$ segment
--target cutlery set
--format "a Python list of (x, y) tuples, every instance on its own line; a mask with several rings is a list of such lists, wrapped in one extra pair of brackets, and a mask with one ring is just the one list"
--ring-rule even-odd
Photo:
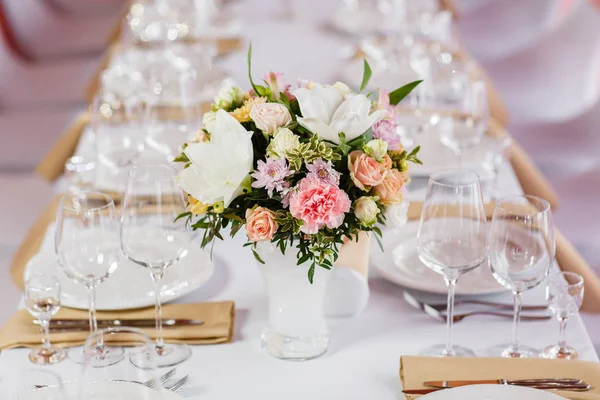
[(584, 391), (590, 390), (591, 386), (582, 380), (574, 378), (540, 378), (538, 379), (527, 379), (509, 380), (505, 379), (485, 380), (461, 380), (439, 381), (427, 381), (422, 384), (429, 387), (425, 389), (404, 390), (403, 394), (420, 395), (427, 394), (441, 390), (471, 385), (493, 384), (522, 386), (544, 390)]
[[(88, 320), (74, 319), (57, 319), (51, 321), (49, 327), (51, 333), (82, 332), (89, 330), (89, 324)], [(125, 326), (141, 328), (150, 328), (155, 327), (156, 321), (152, 319), (101, 319), (97, 321), (99, 328), (104, 328)], [(201, 325), (205, 322), (201, 320), (183, 319), (167, 319), (163, 320), (163, 328), (182, 326)], [(35, 320), (32, 322), (36, 325), (40, 324), (40, 320)]]
[[(459, 322), (470, 316), (481, 315), (489, 315), (512, 319), (514, 315), (506, 311), (513, 309), (513, 305), (476, 300), (463, 300), (455, 302), (455, 306), (466, 305), (472, 305), (484, 307), (478, 310), (461, 313), (455, 312), (453, 316), (453, 322)], [(446, 312), (447, 308), (447, 304), (432, 304), (426, 303), (417, 299), (409, 293), (405, 291), (403, 295), (404, 300), (415, 309), (425, 312), (428, 315), (441, 322), (447, 322), (447, 316)], [(528, 321), (538, 321), (552, 319), (550, 314), (535, 314), (521, 315), (521, 320)], [(523, 311), (539, 312), (548, 310), (547, 306), (537, 305), (522, 306)]]

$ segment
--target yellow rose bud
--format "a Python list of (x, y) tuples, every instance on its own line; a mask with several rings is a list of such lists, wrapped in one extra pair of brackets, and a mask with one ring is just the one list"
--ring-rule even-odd
[(224, 203), (223, 201), (219, 201), (213, 205), (213, 212), (216, 214), (220, 214), (224, 212), (225, 206), (224, 208)]

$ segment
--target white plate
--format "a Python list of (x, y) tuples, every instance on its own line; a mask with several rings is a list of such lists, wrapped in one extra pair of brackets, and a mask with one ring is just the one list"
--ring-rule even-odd
[[(90, 392), (85, 396), (86, 400), (181, 400), (182, 397), (173, 392), (163, 390), (160, 392), (132, 382), (96, 382), (90, 384)], [(55, 386), (51, 386), (34, 390), (28, 393), (19, 396), (16, 400), (44, 400), (60, 398), (61, 392), (59, 388)], [(64, 392), (67, 398), (76, 398), (79, 393), (79, 385), (76, 383), (64, 383)]]
[[(97, 287), (96, 299), (98, 310), (121, 310), (147, 307), (155, 304), (154, 295), (154, 284), (147, 269), (128, 260), (123, 257), (115, 273), (108, 279)], [(201, 249), (196, 244), (191, 244), (188, 250), (188, 254), (176, 264), (170, 267), (166, 271), (161, 289), (161, 299), (165, 303), (186, 295), (207, 282), (214, 272), (214, 265), (207, 252)], [(61, 305), (73, 308), (88, 309), (88, 296), (85, 287), (70, 280), (62, 270), (53, 254), (46, 250), (33, 257), (27, 264), (24, 275), (26, 281), (32, 274), (41, 272), (54, 274), (59, 278), (62, 288)]]
[[(417, 237), (419, 222), (414, 221), (408, 223), (403, 227), (397, 230), (386, 229), (383, 233), (383, 246), (385, 251), (382, 252), (375, 240), (372, 240), (370, 262), (383, 277), (395, 283), (408, 288), (431, 293), (447, 294), (447, 288), (441, 275), (426, 267), (419, 259), (416, 251)], [(488, 265), (485, 262), (482, 266), (462, 276), (457, 283), (456, 295), (487, 295), (507, 291), (494, 278)]]
[(549, 392), (525, 387), (502, 385), (474, 385), (470, 386), (466, 386), (453, 389), (442, 390), (420, 397), (423, 400), (517, 400), (564, 400), (564, 398)]

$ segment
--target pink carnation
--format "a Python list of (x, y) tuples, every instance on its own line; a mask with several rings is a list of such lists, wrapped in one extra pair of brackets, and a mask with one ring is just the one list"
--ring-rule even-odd
[(373, 129), (373, 137), (376, 139), (381, 139), (388, 143), (388, 150), (396, 150), (400, 149), (400, 138), (397, 132), (397, 128), (398, 124), (394, 121), (390, 119), (383, 119), (374, 124)]
[(290, 211), (293, 217), (302, 220), (305, 224), (301, 227), (301, 231), (307, 234), (315, 234), (322, 228), (326, 226), (331, 229), (339, 227), (344, 221), (345, 213), (350, 211), (351, 202), (347, 194), (335, 186), (327, 184), (318, 180), (306, 179), (300, 181), (297, 192), (294, 193), (290, 201)]

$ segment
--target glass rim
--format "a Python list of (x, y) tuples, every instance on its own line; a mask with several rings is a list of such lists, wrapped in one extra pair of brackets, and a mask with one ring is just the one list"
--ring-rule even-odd
[(60, 281), (58, 277), (54, 274), (45, 272), (38, 272), (33, 274), (25, 281), (25, 287), (27, 287), (28, 286), (30, 281), (31, 281), (35, 278), (42, 277), (40, 278), (48, 279), (52, 280), (54, 286), (58, 285), (60, 289)]
[[(114, 199), (107, 194), (99, 191), (87, 191), (82, 193), (76, 194), (66, 194), (61, 197), (59, 205), (59, 208), (74, 212), (75, 213), (88, 212), (99, 211), (104, 210), (108, 208), (114, 207)], [(107, 202), (104, 205), (95, 207), (90, 207), (79, 209), (69, 206), (65, 204), (67, 199), (78, 198), (80, 199), (93, 197), (91, 196), (96, 196), (104, 199)]]
[(161, 169), (165, 171), (170, 171), (172, 175), (168, 178), (160, 179), (155, 179), (155, 181), (160, 182), (168, 182), (173, 180), (177, 175), (177, 170), (173, 167), (169, 165), (163, 164), (148, 164), (144, 165), (135, 165), (128, 173), (128, 179), (138, 182), (147, 182), (147, 180), (145, 179), (136, 178), (135, 175), (136, 171), (143, 169)]
[[(551, 278), (552, 283), (564, 287), (571, 288), (580, 287), (584, 285), (584, 280), (583, 276), (577, 273), (568, 271), (560, 271)], [(571, 283), (567, 280), (562, 278), (567, 276), (573, 278), (574, 278), (578, 281), (574, 283)]]
[[(479, 176), (475, 172), (466, 170), (458, 169), (443, 169), (433, 172), (435, 173), (430, 174), (429, 179), (429, 183), (433, 182), (437, 185), (447, 187), (466, 187), (474, 185), (479, 183)], [(474, 177), (473, 181), (469, 183), (453, 184), (448, 184), (440, 181), (437, 176), (449, 173), (459, 173), (465, 176), (469, 176)]]
[[(510, 214), (517, 215), (525, 215), (527, 216), (540, 214), (548, 212), (551, 210), (551, 206), (549, 202), (541, 197), (531, 195), (527, 195), (514, 195), (503, 197), (496, 201), (495, 208), (503, 211)], [(513, 204), (518, 204), (516, 201), (510, 202), (512, 200), (523, 200), (523, 199), (527, 200), (529, 204), (531, 204), (537, 209), (529, 211), (523, 210), (524, 211), (509, 210), (502, 205), (508, 203)]]

